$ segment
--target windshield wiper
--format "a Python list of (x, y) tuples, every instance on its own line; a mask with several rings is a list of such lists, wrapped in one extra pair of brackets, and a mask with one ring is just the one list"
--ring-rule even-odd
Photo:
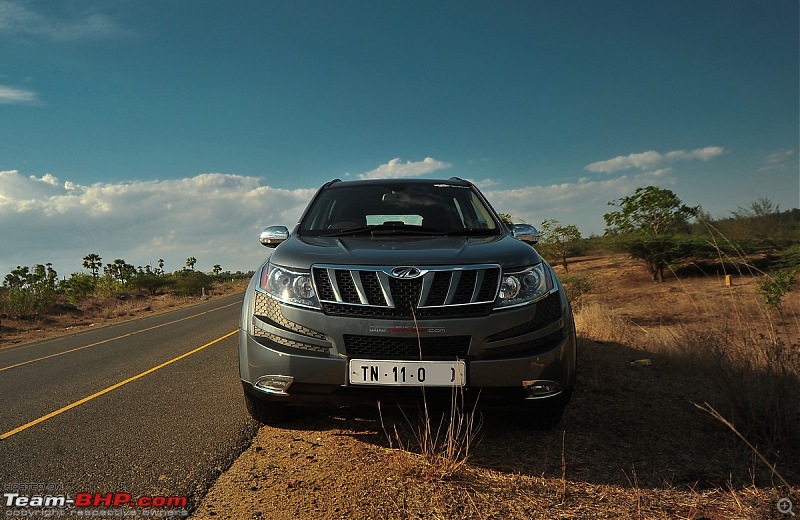
[(325, 237), (334, 237), (355, 235), (362, 234), (366, 234), (372, 231), (376, 227), (374, 224), (369, 226), (364, 226), (347, 229), (337, 230), (333, 230), (322, 232), (318, 235)]
[(401, 236), (405, 235), (412, 236), (492, 236), (498, 234), (496, 230), (482, 229), (472, 229), (456, 228), (444, 230), (430, 227), (392, 224), (380, 224), (374, 225), (362, 226), (348, 229), (328, 231), (320, 234), (320, 236), (331, 237), (340, 237), (362, 235), (380, 236), (397, 235)]
[(440, 234), (441, 230), (428, 227), (389, 223), (370, 225), (340, 230), (331, 230), (323, 233), (319, 236), (332, 237), (338, 237), (364, 235), (368, 234), (373, 236), (392, 235), (431, 236), (435, 236)]
[(436, 235), (441, 236), (493, 236), (499, 234), (497, 230), (485, 229), (474, 229), (456, 228), (446, 230), (442, 230), (435, 233)]

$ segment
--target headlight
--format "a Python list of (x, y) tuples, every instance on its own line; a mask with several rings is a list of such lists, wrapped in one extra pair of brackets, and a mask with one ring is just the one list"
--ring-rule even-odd
[(540, 263), (526, 269), (515, 272), (504, 273), (501, 280), (499, 293), (494, 308), (506, 308), (535, 302), (547, 296), (554, 287), (550, 274), (544, 263)]
[(259, 282), (259, 288), (281, 302), (317, 309), (321, 308), (309, 273), (291, 271), (268, 263), (262, 270)]

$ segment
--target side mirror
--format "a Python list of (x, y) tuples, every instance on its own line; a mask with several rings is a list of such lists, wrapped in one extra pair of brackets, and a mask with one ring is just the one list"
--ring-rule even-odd
[(512, 230), (512, 236), (522, 241), (532, 245), (538, 243), (540, 237), (540, 233), (534, 226), (527, 224), (514, 224)]
[(272, 226), (264, 229), (259, 237), (260, 243), (266, 247), (271, 247), (273, 248), (288, 239), (289, 233), (288, 229), (284, 226)]

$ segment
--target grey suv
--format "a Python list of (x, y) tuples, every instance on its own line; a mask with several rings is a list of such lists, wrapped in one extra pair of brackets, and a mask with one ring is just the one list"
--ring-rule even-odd
[(249, 413), (263, 423), (280, 422), (295, 405), (324, 405), (416, 399), (424, 386), (427, 400), (449, 396), (455, 387), (486, 405), (529, 410), (531, 419), (543, 427), (557, 424), (572, 392), (576, 376), (576, 338), (570, 305), (554, 272), (529, 243), (539, 238), (533, 226), (523, 226), (514, 232), (507, 227), (475, 186), (459, 178), (444, 180), (414, 180), (332, 181), (320, 187), (292, 232), (280, 225), (265, 229), (260, 242), (274, 251), (250, 281), (243, 303), (239, 346), (240, 372)]

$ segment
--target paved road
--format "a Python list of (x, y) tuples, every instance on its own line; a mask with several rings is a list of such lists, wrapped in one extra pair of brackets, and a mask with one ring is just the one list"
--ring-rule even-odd
[(246, 415), (238, 373), (236, 332), (242, 294), (213, 300), (197, 306), (64, 338), (0, 350), (0, 493), (12, 483), (61, 483), (66, 494), (123, 492), (136, 496), (190, 496), (190, 504), (246, 446), (258, 428)]

